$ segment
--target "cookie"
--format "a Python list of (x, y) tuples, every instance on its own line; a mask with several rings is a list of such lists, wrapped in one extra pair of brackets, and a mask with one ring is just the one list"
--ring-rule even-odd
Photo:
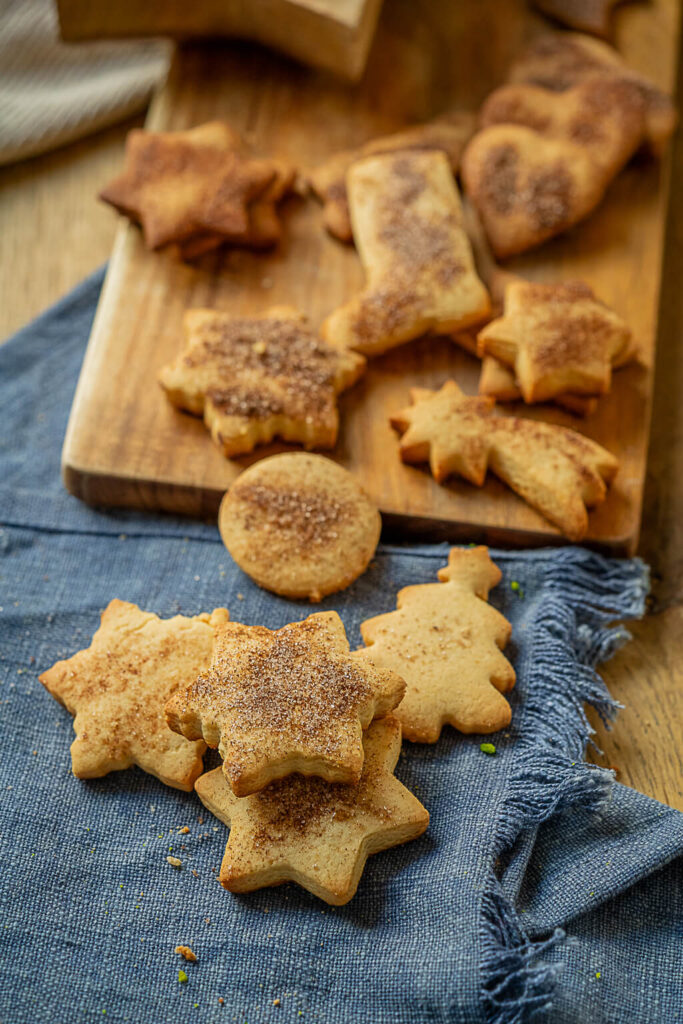
[[(522, 399), (522, 392), (512, 369), (494, 357), (486, 354), (482, 360), (478, 389), (479, 395), (491, 397), (501, 402), (508, 402)], [(597, 407), (597, 399), (583, 395), (577, 395), (565, 393), (554, 396), (552, 400), (554, 404), (577, 416), (585, 417), (592, 414)]]
[(467, 549), (451, 548), (447, 566), (438, 571), (439, 583), (408, 586), (397, 592), (397, 610), (363, 621), (360, 632), (366, 647), (357, 652), (357, 656), (379, 667), (395, 671), (406, 680), (406, 694), (394, 713), (400, 721), (405, 738), (414, 742), (433, 743), (437, 741), (444, 725), (449, 724), (464, 733), (492, 733), (508, 725), (511, 718), (510, 705), (503, 695), (515, 685), (515, 671), (501, 652), (510, 639), (511, 627), (508, 621), (487, 603), (488, 591), (501, 580), (501, 573), (491, 560), (486, 546)]
[(492, 356), (512, 369), (525, 403), (546, 401), (566, 393), (591, 396), (604, 394), (610, 390), (612, 367), (624, 365), (634, 357), (635, 351), (630, 329), (618, 315), (597, 299), (589, 286), (580, 280), (548, 285), (519, 280), (508, 284), (505, 293), (504, 314), (489, 323), (478, 332), (478, 351), (480, 356)]
[(641, 145), (645, 134), (645, 103), (638, 85), (627, 79), (611, 78), (599, 75), (588, 77), (560, 94), (535, 85), (524, 83), (510, 83), (495, 90), (484, 103), (480, 112), (480, 125), (482, 129), (498, 124), (514, 124), (527, 127), (547, 138), (563, 139), (581, 148), (607, 179), (611, 180)]
[(332, 448), (336, 442), (339, 424), (336, 395), (356, 382), (365, 368), (365, 360), (359, 354), (326, 344), (312, 331), (303, 315), (288, 307), (276, 307), (258, 316), (242, 317), (210, 310), (187, 310), (184, 319), (187, 346), (175, 362), (161, 369), (159, 380), (173, 405), (202, 417), (213, 439), (227, 457), (245, 454), (277, 437), (313, 448)]
[(276, 175), (276, 167), (268, 160), (254, 159), (244, 154), (238, 135), (224, 122), (211, 122), (186, 131), (158, 133), (135, 129), (127, 135), (124, 171), (102, 190), (99, 197), (141, 225), (146, 245), (153, 250), (172, 242), (180, 242), (204, 232), (231, 236), (245, 234), (249, 228), (248, 205), (272, 183)]
[(381, 531), (381, 516), (353, 476), (345, 469), (325, 457), (303, 453), (282, 453), (259, 461), (241, 474), (223, 498), (218, 519), (221, 536), (228, 550), (241, 569), (264, 588), (291, 598), (318, 601), (324, 596), (345, 588), (364, 572), (375, 551)]
[(272, 247), (280, 241), (282, 229), (276, 206), (293, 187), (295, 176), (294, 168), (280, 161), (273, 161), (274, 177), (272, 181), (259, 196), (250, 203), (247, 210), (248, 224), (246, 231), (230, 234), (203, 232), (177, 243), (174, 248), (177, 257), (185, 261), (192, 261), (225, 244), (258, 250)]
[(328, 316), (321, 329), (322, 336), (336, 345), (345, 346), (374, 356), (430, 331), (447, 334), (484, 319), (489, 309), (489, 295), (476, 274), (470, 244), (464, 229), (461, 204), (447, 158), (442, 152), (402, 152), (369, 157), (352, 165), (348, 173), (347, 184), (354, 237), (367, 279), (365, 290)]
[(676, 126), (676, 111), (672, 100), (650, 80), (627, 67), (616, 50), (607, 44), (589, 36), (570, 32), (548, 32), (536, 38), (512, 66), (509, 75), (509, 81), (531, 83), (556, 92), (563, 92), (589, 77), (601, 76), (626, 80), (637, 85), (645, 104), (645, 144), (655, 154), (662, 154)]
[(186, 690), (176, 693), (165, 706), (169, 727), (190, 739), (204, 738), (210, 747), (217, 747), (223, 759), (223, 771), (235, 796), (246, 796), (293, 772), (319, 776), (329, 781), (358, 784), (363, 766), (362, 732), (373, 718), (387, 713), (399, 703), (406, 687), (402, 679), (394, 673), (359, 664), (351, 658), (343, 624), (336, 612), (321, 612), (277, 630), (226, 622), (216, 630), (211, 668)]
[(309, 173), (308, 178), (311, 189), (323, 204), (323, 218), (325, 226), (330, 233), (341, 241), (350, 242), (353, 238), (346, 186), (346, 175), (352, 164), (368, 156), (404, 150), (438, 150), (444, 152), (454, 173), (457, 169), (463, 148), (474, 129), (474, 119), (468, 113), (453, 113), (422, 124), (415, 125), (393, 134), (372, 139), (357, 148), (337, 153)]
[(638, 86), (625, 80), (596, 77), (587, 79), (565, 93), (558, 94), (530, 85), (511, 85), (495, 92), (484, 107), (482, 128), (469, 143), (462, 158), (461, 175), (465, 191), (479, 213), (495, 256), (502, 259), (527, 250), (565, 231), (590, 214), (601, 201), (610, 182), (641, 143), (645, 133), (645, 107)]
[(190, 618), (179, 615), (165, 621), (127, 601), (112, 600), (102, 614), (100, 626), (94, 635), (91, 645), (67, 660), (58, 662), (39, 677), (42, 684), (73, 715), (76, 738), (71, 747), (72, 769), (78, 778), (97, 778), (135, 764), (167, 785), (190, 792), (195, 780), (202, 770), (202, 757), (207, 745), (200, 739), (192, 742), (170, 731), (163, 712), (165, 702), (177, 689), (188, 685), (210, 665), (213, 645), (212, 623), (227, 621), (229, 613), (224, 609)]
[(401, 435), (400, 454), (403, 461), (409, 463), (429, 462), (433, 476), (439, 483), (456, 473), (477, 486), (483, 485), (487, 467), (571, 540), (579, 541), (586, 535), (588, 524), (587, 509), (601, 503), (606, 495), (607, 484), (612, 481), (619, 467), (616, 458), (595, 442), (572, 430), (542, 422), (494, 415), (494, 403), (491, 399), (465, 396), (454, 381), (447, 381), (438, 392), (415, 388), (411, 390), (413, 405), (391, 417), (390, 422)]
[(429, 825), (429, 811), (392, 775), (401, 749), (401, 730), (398, 721), (391, 714), (372, 723), (363, 736), (365, 757), (360, 782), (354, 787), (294, 775), (273, 783), (259, 793), (240, 799), (235, 797), (219, 768), (200, 776), (194, 787), (205, 808), (231, 828), (218, 878), (222, 885), (231, 892), (247, 892), (292, 881), (331, 905), (344, 905), (354, 896), (368, 856), (419, 837)]

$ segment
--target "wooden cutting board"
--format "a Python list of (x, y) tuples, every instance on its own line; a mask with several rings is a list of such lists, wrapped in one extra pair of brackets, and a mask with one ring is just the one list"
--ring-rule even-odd
[[(285, 237), (280, 248), (266, 255), (234, 250), (189, 267), (145, 248), (137, 228), (121, 223), (73, 405), (63, 453), (66, 488), (89, 503), (153, 509), (199, 516), (214, 516), (222, 493), (246, 465), (286, 446), (273, 444), (244, 459), (224, 460), (200, 421), (171, 407), (156, 381), (159, 369), (182, 349), (181, 318), (186, 307), (207, 306), (244, 315), (283, 303), (298, 306), (316, 324), (363, 285), (363, 276), (354, 250), (331, 239), (322, 228), (321, 209), (313, 199), (293, 198), (284, 205)], [(313, 166), (334, 151), (450, 109), (475, 110), (487, 93), (503, 80), (507, 66), (532, 35), (548, 26), (519, 0), (492, 0), (453, 4), (435, 0), (393, 0), (385, 5), (365, 77), (354, 87), (248, 44), (191, 44), (179, 49), (168, 81), (151, 106), (148, 128), (179, 130), (220, 116), (244, 132), (260, 151), (287, 158), (299, 167)], [(667, 203), (667, 165), (639, 157), (614, 181), (601, 208), (565, 236), (506, 263), (507, 268), (539, 282), (581, 277), (628, 321), (640, 343), (643, 364), (617, 371), (612, 391), (586, 421), (549, 407), (514, 410), (582, 430), (619, 456), (620, 469), (606, 502), (591, 515), (588, 543), (618, 552), (631, 552), (637, 543), (646, 463), (661, 262)], [(491, 476), (481, 490), (459, 480), (439, 487), (424, 469), (402, 465), (387, 416), (407, 403), (410, 385), (437, 386), (451, 375), (468, 391), (475, 394), (480, 364), (446, 339), (423, 338), (371, 362), (365, 378), (341, 399), (342, 429), (333, 457), (357, 475), (391, 524), (425, 535), (532, 545), (562, 541), (554, 527)], [(676, 0), (654, 0), (618, 8), (616, 43), (630, 64), (671, 92), (675, 82), (679, 10)]]

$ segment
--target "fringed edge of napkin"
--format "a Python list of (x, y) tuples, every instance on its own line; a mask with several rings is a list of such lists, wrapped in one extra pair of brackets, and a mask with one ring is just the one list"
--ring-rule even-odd
[[(543, 603), (537, 620), (529, 665), (528, 695), (522, 715), (516, 768), (509, 781), (497, 829), (492, 864), (512, 846), (522, 831), (535, 827), (561, 811), (576, 806), (595, 812), (609, 799), (615, 774), (582, 761), (592, 730), (584, 710), (585, 703), (595, 707), (605, 722), (613, 718), (620, 705), (612, 699), (595, 666), (609, 658), (631, 637), (623, 627), (609, 625), (615, 621), (642, 617), (649, 586), (649, 570), (642, 561), (612, 562), (582, 549), (568, 548), (558, 554), (544, 581)], [(504, 893), (493, 869), (482, 899), (482, 924), (481, 999), (484, 1019), (491, 1024), (523, 1024), (551, 1006), (558, 968), (542, 961), (543, 954), (566, 937), (560, 928), (543, 941), (532, 941), (525, 932), (518, 914)]]

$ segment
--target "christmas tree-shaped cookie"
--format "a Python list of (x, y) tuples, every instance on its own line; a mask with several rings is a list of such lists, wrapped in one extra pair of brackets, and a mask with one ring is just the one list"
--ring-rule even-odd
[(489, 590), (501, 580), (501, 573), (491, 560), (486, 546), (467, 549), (451, 548), (448, 565), (438, 571), (439, 583), (409, 586), (398, 592), (396, 610), (367, 620), (360, 625), (366, 648), (355, 653), (357, 657), (400, 674), (406, 682), (406, 694), (394, 713), (401, 721), (404, 737), (415, 742), (436, 742), (445, 723), (465, 733), (493, 733), (510, 723), (510, 706), (503, 695), (514, 686), (516, 672), (501, 652), (510, 638), (511, 626), (501, 614), (487, 603)]

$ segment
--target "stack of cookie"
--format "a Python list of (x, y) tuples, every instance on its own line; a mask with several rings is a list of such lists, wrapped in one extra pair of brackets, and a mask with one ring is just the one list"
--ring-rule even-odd
[[(39, 677), (50, 693), (75, 715), (71, 767), (78, 778), (93, 778), (136, 764), (172, 787), (195, 791), (210, 811), (231, 828), (219, 879), (229, 891), (244, 892), (292, 880), (332, 904), (344, 904), (354, 895), (368, 855), (420, 836), (429, 823), (428, 811), (394, 776), (403, 731), (413, 741), (436, 742), (445, 723), (465, 732), (494, 732), (510, 722), (510, 706), (502, 695), (514, 685), (515, 671), (501, 653), (511, 634), (508, 622), (486, 603), (489, 589), (501, 579), (485, 548), (453, 549), (437, 583), (407, 587), (398, 594), (398, 609), (361, 624), (366, 648), (352, 654), (338, 613), (322, 612), (277, 630), (231, 622), (225, 608), (189, 619), (179, 615), (167, 621), (116, 599), (107, 608), (90, 647), (53, 666)], [(220, 750), (223, 766), (202, 775), (202, 759), (207, 744)]]
[(637, 351), (630, 329), (618, 315), (595, 297), (591, 288), (579, 280), (549, 286), (515, 279), (505, 287), (503, 315), (489, 322), (477, 335), (477, 353), (483, 358), (479, 392), (503, 401), (522, 399), (528, 404), (553, 401), (578, 415), (586, 415), (593, 411), (600, 396), (610, 391), (613, 370), (636, 360)]
[(225, 122), (215, 121), (181, 132), (153, 132), (134, 130), (129, 133), (126, 142), (126, 157), (123, 173), (102, 190), (99, 197), (142, 226), (145, 243), (151, 249), (169, 249), (183, 260), (191, 260), (223, 245), (261, 249), (276, 245), (282, 233), (276, 205), (293, 187), (295, 170), (283, 161), (253, 157), (241, 136)]

